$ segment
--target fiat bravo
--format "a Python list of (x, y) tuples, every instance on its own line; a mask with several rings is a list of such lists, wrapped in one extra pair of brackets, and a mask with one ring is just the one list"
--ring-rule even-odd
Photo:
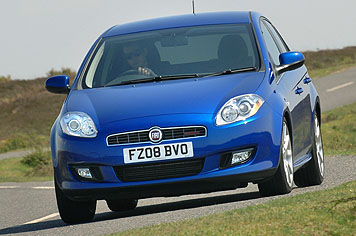
[(291, 50), (271, 22), (265, 17), (255, 12), (222, 12), (185, 15), (148, 20), (114, 26), (102, 34), (91, 47), (82, 64), (72, 85), (66, 75), (50, 77), (45, 86), (49, 92), (68, 94), (51, 131), (51, 148), (53, 161), (55, 190), (60, 217), (67, 223), (89, 222), (94, 216), (97, 200), (105, 200), (110, 210), (119, 211), (134, 209), (140, 199), (152, 197), (173, 196), (228, 190), (245, 187), (250, 183), (257, 184), (261, 195), (266, 196), (290, 193), (294, 183), (300, 187), (321, 184), (324, 177), (324, 160), (321, 134), (320, 101), (304, 63), (304, 55)]

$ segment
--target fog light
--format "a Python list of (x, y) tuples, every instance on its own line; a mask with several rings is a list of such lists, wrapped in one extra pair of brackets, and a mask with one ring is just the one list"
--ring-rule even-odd
[(93, 178), (91, 173), (89, 169), (90, 168), (77, 168), (77, 172), (80, 177), (91, 179)]
[(235, 152), (232, 153), (231, 165), (238, 164), (242, 163), (247, 161), (251, 155), (253, 151), (253, 149), (248, 149), (246, 150)]

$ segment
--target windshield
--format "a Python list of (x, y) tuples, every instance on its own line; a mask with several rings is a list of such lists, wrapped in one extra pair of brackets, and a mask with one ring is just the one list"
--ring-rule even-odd
[(235, 70), (247, 68), (258, 68), (260, 63), (255, 42), (250, 25), (246, 24), (217, 25), (186, 27), (153, 31), (117, 36), (103, 39), (96, 48), (82, 77), (82, 82), (78, 84), (78, 88), (92, 88), (122, 84), (126, 84), (130, 81), (143, 81), (148, 78), (161, 78), (168, 77), (176, 79), (183, 78), (203, 76), (209, 74), (230, 70)]

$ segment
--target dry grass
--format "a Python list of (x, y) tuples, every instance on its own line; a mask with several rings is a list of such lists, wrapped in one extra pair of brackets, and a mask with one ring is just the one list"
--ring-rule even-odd
[(310, 74), (312, 78), (316, 78), (325, 76), (329, 74), (349, 67), (356, 66), (356, 47), (346, 47), (342, 49), (331, 50), (309, 51), (303, 52), (306, 60), (306, 64)]
[(28, 81), (0, 81), (0, 110), (2, 111), (0, 114), (0, 119), (3, 125), (0, 126), (0, 139), (1, 141), (17, 137), (18, 136), (28, 136), (49, 135), (50, 128), (59, 112), (62, 103), (65, 97), (63, 96), (51, 94), (46, 91), (44, 87), (44, 78)]
[[(49, 146), (49, 138), (50, 128), (58, 115), (65, 96), (66, 95), (58, 95), (49, 93), (45, 88), (44, 85), (46, 78), (39, 78), (34, 80), (16, 80), (0, 79), (0, 120), (2, 125), (0, 127), (0, 151), (7, 151), (20, 148), (34, 147), (39, 145), (42, 146)], [(50, 70), (49, 75), (53, 75), (60, 72)], [(74, 73), (70, 73), (73, 80)]]

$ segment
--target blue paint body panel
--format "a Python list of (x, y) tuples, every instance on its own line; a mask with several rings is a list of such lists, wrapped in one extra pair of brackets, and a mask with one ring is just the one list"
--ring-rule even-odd
[[(129, 188), (133, 191), (139, 187), (165, 184), (197, 182), (232, 176), (236, 182), (257, 182), (274, 174), (278, 167), (280, 158), (281, 137), (283, 118), (288, 115), (290, 132), (292, 136), (294, 162), (298, 163), (311, 151), (313, 115), (318, 105), (318, 95), (312, 83), (304, 83), (304, 78), (308, 77), (306, 66), (276, 76), (274, 64), (270, 60), (260, 27), (261, 14), (253, 12), (223, 12), (160, 18), (121, 25), (113, 27), (101, 35), (89, 51), (79, 70), (73, 86), (64, 103), (61, 111), (51, 130), (51, 147), (55, 177), (59, 187), (73, 198), (105, 199), (105, 191), (115, 191), (120, 199), (120, 189)], [(76, 85), (85, 71), (86, 66), (100, 40), (116, 36), (163, 29), (219, 24), (251, 24), (254, 30), (254, 34), (262, 66), (254, 71), (250, 71), (202, 78), (193, 78), (107, 87), (84, 89), (76, 89)], [(204, 159), (204, 165), (199, 173), (190, 176), (138, 181), (121, 181), (114, 168), (132, 165), (124, 163), (123, 150), (127, 148), (138, 148), (156, 144), (149, 142), (108, 146), (107, 139), (111, 134), (148, 130), (154, 127), (167, 128), (189, 126), (203, 126), (207, 132), (204, 137), (185, 138), (184, 142), (192, 142), (195, 156), (179, 160)], [(256, 114), (245, 120), (221, 126), (216, 124), (216, 117), (223, 105), (232, 98), (247, 94), (256, 94), (265, 101)], [(60, 125), (61, 118), (68, 112), (82, 112), (90, 116), (98, 132), (95, 138), (76, 137), (65, 134)], [(255, 147), (255, 153), (248, 161), (239, 165), (220, 168), (222, 154), (246, 148)], [(70, 167), (73, 165), (96, 166), (100, 173), (100, 181), (86, 181), (77, 177)], [(184, 140), (163, 140), (160, 145), (177, 143)], [(170, 160), (141, 163), (142, 165), (156, 163), (169, 163)], [(98, 197), (89, 190), (100, 190), (103, 194)], [(298, 94), (294, 93), (297, 88), (302, 88), (304, 93)], [(290, 63), (286, 57), (284, 63)], [(146, 197), (153, 196), (148, 193)], [(139, 196), (144, 198), (145, 194)]]

